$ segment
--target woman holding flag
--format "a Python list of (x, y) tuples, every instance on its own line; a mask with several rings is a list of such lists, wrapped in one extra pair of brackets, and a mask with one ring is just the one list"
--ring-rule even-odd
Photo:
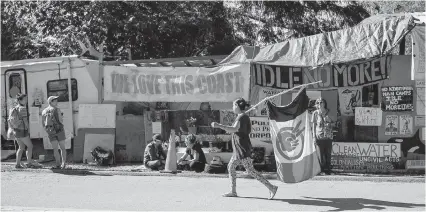
[(228, 169), (229, 177), (231, 181), (231, 191), (223, 195), (225, 197), (237, 197), (236, 188), (236, 167), (240, 164), (242, 164), (248, 173), (259, 181), (266, 186), (269, 190), (270, 194), (269, 199), (272, 199), (275, 195), (277, 191), (278, 187), (273, 185), (267, 180), (258, 172), (254, 169), (251, 157), (252, 147), (249, 135), (251, 131), (251, 124), (249, 116), (245, 112), (250, 106), (243, 98), (239, 98), (233, 102), (233, 109), (234, 113), (238, 115), (235, 122), (234, 122), (233, 126), (227, 126), (214, 122), (210, 125), (214, 128), (219, 128), (231, 133), (232, 133), (232, 144), (234, 152), (232, 157), (228, 165)]

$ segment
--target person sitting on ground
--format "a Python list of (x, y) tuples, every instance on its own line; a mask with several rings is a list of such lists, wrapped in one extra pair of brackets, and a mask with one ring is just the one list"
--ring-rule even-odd
[(154, 170), (159, 170), (164, 169), (164, 163), (161, 158), (161, 155), (165, 161), (166, 155), (162, 147), (162, 141), (161, 136), (160, 134), (156, 134), (152, 137), (153, 141), (148, 144), (145, 149), (144, 156), (144, 163), (145, 167)]
[[(197, 142), (196, 143), (196, 139), (195, 135), (191, 134), (185, 138), (185, 143), (187, 147), (185, 154), (177, 161), (180, 164), (188, 164), (189, 162), (190, 170), (197, 172), (203, 172), (205, 168), (205, 164), (207, 163), (206, 158), (204, 154), (200, 144)], [(184, 162), (184, 161), (189, 155), (191, 158), (191, 160)]]

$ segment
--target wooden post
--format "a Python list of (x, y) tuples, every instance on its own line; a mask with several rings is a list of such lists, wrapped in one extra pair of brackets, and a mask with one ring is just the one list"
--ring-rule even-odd
[(104, 67), (103, 60), (104, 55), (103, 48), (104, 44), (103, 41), (99, 48), (100, 52), (99, 65), (99, 69), (98, 86), (98, 104), (102, 104), (103, 100), (103, 65)]

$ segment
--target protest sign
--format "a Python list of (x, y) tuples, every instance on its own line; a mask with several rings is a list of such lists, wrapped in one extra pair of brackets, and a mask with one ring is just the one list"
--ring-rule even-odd
[(104, 100), (115, 101), (131, 101), (154, 102), (231, 102), (240, 97), (248, 99), (249, 93), (249, 64), (238, 64), (211, 68), (199, 67), (136, 67), (104, 66)]
[(384, 57), (355, 63), (347, 63), (323, 66), (315, 68), (307, 67), (294, 67), (259, 64), (255, 63), (251, 65), (251, 72), (254, 79), (254, 83), (259, 86), (280, 89), (289, 89), (298, 85), (305, 84), (322, 80), (322, 83), (312, 85), (308, 86), (308, 89), (334, 89), (340, 87), (348, 87), (366, 85), (383, 80), (388, 79), (388, 62), (387, 57)]
[(381, 89), (382, 93), (382, 97), (384, 101), (385, 106), (384, 110), (389, 111), (412, 111), (414, 110), (413, 101), (413, 87), (409, 86), (390, 86), (386, 87), (382, 87)]
[(382, 120), (382, 112), (380, 108), (362, 107), (358, 107), (356, 108), (355, 109), (355, 125), (364, 126), (381, 126)]

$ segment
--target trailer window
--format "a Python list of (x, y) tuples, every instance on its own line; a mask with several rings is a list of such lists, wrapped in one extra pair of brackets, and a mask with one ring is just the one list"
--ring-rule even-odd
[[(59, 80), (52, 80), (47, 82), (47, 97), (52, 96), (59, 96), (58, 101), (59, 102), (65, 102), (69, 101), (68, 86), (68, 79), (63, 79)], [(78, 98), (78, 91), (77, 80), (73, 78), (72, 77), (71, 82), (72, 92), (71, 90), (72, 97), (72, 101), (76, 101)]]
[(9, 80), (9, 97), (14, 98), (16, 98), (16, 94), (21, 93), (22, 84), (21, 86), (22, 81), (21, 76), (19, 73), (14, 73), (10, 75)]

